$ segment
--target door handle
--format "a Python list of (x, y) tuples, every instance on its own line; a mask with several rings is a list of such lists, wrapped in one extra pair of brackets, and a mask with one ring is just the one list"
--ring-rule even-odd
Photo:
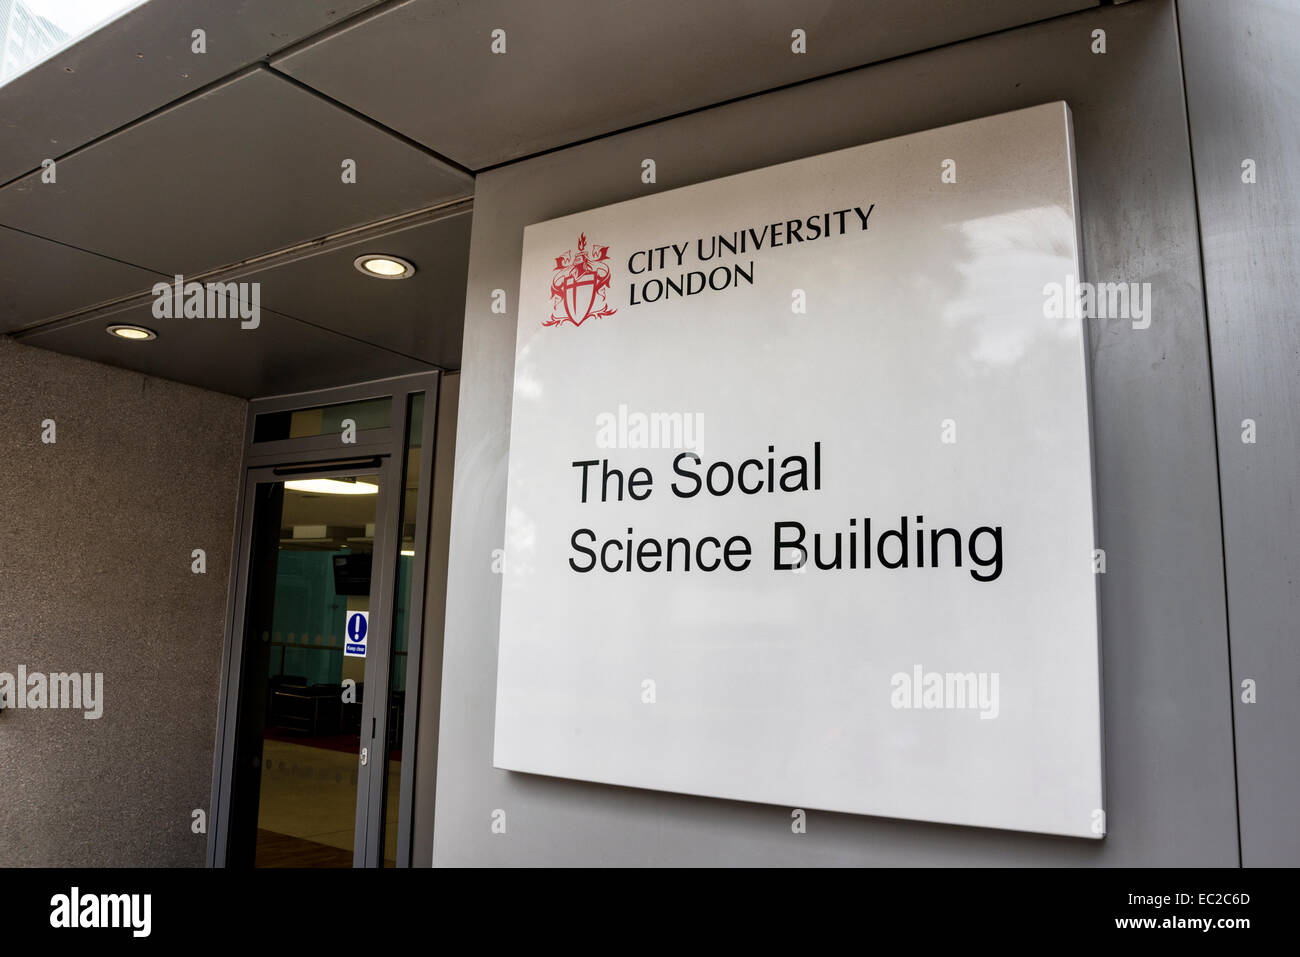
[(368, 759), (368, 747), (362, 747), (360, 754), (360, 762), (361, 766), (367, 765)]

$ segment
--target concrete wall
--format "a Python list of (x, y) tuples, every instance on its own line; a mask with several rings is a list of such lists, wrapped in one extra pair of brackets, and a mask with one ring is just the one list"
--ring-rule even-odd
[[(1237, 865), (1238, 855), (1233, 729), (1214, 415), (1192, 170), (1177, 24), (1172, 0), (1144, 0), (1075, 14), (704, 110), (489, 171), (477, 180), (468, 292), (452, 529), (434, 843), (434, 864), (683, 864), (980, 864)], [(491, 572), (491, 555), (503, 542), (515, 319), (490, 312), (492, 289), (518, 295), (522, 228), (530, 223), (734, 172), (1058, 99), (1069, 102), (1076, 126), (1086, 279), (1151, 283), (1155, 312), (1150, 329), (1134, 330), (1129, 321), (1102, 320), (1091, 326), (1100, 538), (1109, 558), (1101, 596), (1109, 835), (1099, 842), (813, 812), (805, 835), (791, 835), (788, 809), (605, 786), (494, 770), (492, 754), (500, 578)], [(756, 388), (800, 388), (775, 369), (752, 370)], [(657, 160), (659, 184), (642, 186), (639, 165), (646, 156)], [(491, 833), (491, 815), (498, 808), (508, 812), (508, 834)], [(1107, 30), (1107, 53), (1091, 53), (1091, 32)]]
[[(8, 709), (0, 713), (0, 866), (201, 866), (207, 837), (191, 832), (191, 810), (207, 808), (225, 611), (246, 403), (238, 399), (0, 340), (0, 624), (0, 672), (103, 672), (103, 717), (87, 721), (81, 711)], [(207, 574), (191, 573), (191, 551), (206, 549)], [(56, 443), (43, 444), (41, 422), (54, 419)]]

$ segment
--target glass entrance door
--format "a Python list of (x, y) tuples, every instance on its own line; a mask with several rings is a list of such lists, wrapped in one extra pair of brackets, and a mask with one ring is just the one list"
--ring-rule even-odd
[(266, 469), (250, 473), (248, 494), (253, 502), (235, 740), (226, 864), (233, 866), (282, 867), (350, 867), (376, 863), (382, 838), (389, 713), (388, 703), (395, 565), (386, 516), (399, 479), (386, 456), (369, 465), (306, 470)]

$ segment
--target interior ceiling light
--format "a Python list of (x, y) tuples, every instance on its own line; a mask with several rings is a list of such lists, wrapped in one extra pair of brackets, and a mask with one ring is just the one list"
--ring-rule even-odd
[(109, 334), (119, 338), (135, 341), (153, 340), (157, 338), (157, 334), (151, 330), (140, 326), (128, 324), (114, 324), (108, 326), (106, 330)]
[(357, 257), (354, 261), (354, 266), (365, 275), (374, 278), (394, 280), (408, 278), (416, 273), (415, 266), (410, 262), (399, 257), (383, 254), (368, 254)]
[(286, 489), (295, 491), (322, 494), (353, 495), (369, 495), (378, 493), (378, 486), (367, 482), (332, 479), (304, 479), (285, 481)]

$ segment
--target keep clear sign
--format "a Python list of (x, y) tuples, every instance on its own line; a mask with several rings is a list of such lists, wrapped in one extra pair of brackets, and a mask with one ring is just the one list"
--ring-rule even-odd
[(1081, 278), (1071, 117), (1059, 102), (695, 184), (530, 226), (524, 231), (509, 462), (494, 753), (497, 768), (746, 801), (1094, 838), (1104, 835), (1097, 595), (1086, 326), (1069, 295)]
[(345, 635), (344, 652), (345, 656), (351, 656), (364, 657), (366, 653), (366, 641), (368, 630), (368, 612), (360, 611), (348, 611), (345, 617)]

